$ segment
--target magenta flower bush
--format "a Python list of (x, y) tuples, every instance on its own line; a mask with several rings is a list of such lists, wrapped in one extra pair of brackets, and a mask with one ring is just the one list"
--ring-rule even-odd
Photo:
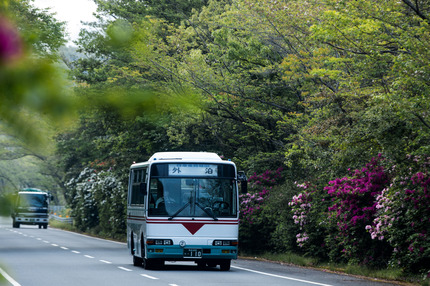
[(338, 178), (329, 182), (328, 186), (324, 187), (323, 191), (316, 186), (311, 187), (310, 183), (296, 185), (303, 191), (293, 197), (289, 204), (294, 222), (299, 228), (296, 238), (297, 245), (302, 248), (308, 253), (318, 253), (319, 257), (327, 256), (333, 261), (353, 263), (381, 264), (381, 258), (387, 255), (381, 252), (389, 252), (389, 247), (381, 242), (372, 240), (366, 229), (366, 225), (373, 221), (377, 212), (376, 205), (376, 198), (388, 184), (389, 178), (382, 164), (384, 160), (381, 156), (374, 158), (363, 169), (349, 171), (349, 177)]
[(331, 205), (328, 209), (328, 217), (327, 222), (330, 229), (326, 242), (329, 249), (329, 257), (334, 261), (338, 260), (350, 263), (378, 264), (382, 263), (379, 258), (385, 257), (389, 251), (388, 246), (371, 239), (366, 230), (366, 226), (374, 220), (377, 211), (376, 197), (380, 195), (389, 182), (388, 174), (382, 165), (383, 160), (382, 156), (378, 156), (360, 170), (350, 171), (350, 176), (330, 181), (328, 185), (324, 189), (331, 198)]
[(254, 223), (261, 209), (261, 207), (267, 199), (269, 195), (270, 189), (263, 188), (263, 190), (259, 192), (255, 193), (249, 193), (240, 195), (240, 205), (241, 209), (240, 213), (241, 215), (241, 222), (245, 224), (245, 222), (250, 224)]
[(254, 252), (263, 251), (269, 247), (272, 232), (275, 230), (276, 225), (275, 220), (275, 214), (269, 210), (268, 201), (272, 187), (280, 183), (282, 179), (281, 172), (283, 168), (279, 168), (275, 171), (267, 170), (262, 175), (254, 174), (248, 178), (248, 193), (240, 195), (240, 238), (242, 250), (250, 249)]
[(249, 177), (248, 181), (249, 187), (248, 185), (249, 192), (245, 194), (240, 194), (240, 211), (241, 223), (247, 223), (251, 224), (255, 222), (261, 209), (265, 202), (269, 197), (271, 188), (279, 182), (282, 178), (281, 174), (282, 168), (278, 168), (276, 171), (267, 170), (263, 174), (259, 175), (255, 173)]
[(377, 216), (366, 228), (374, 240), (385, 240), (394, 248), (390, 262), (392, 266), (400, 267), (409, 272), (414, 270), (422, 272), (426, 276), (430, 276), (430, 192), (429, 188), (430, 182), (430, 157), (420, 156), (410, 157), (405, 168), (394, 169), (396, 175), (389, 186), (376, 198), (376, 202)]
[[(331, 261), (363, 264), (376, 267), (385, 267), (389, 265), (402, 269), (406, 272), (422, 273), (426, 279), (430, 278), (430, 156), (409, 156), (407, 161), (401, 167), (391, 164), (381, 156), (372, 159), (364, 168), (353, 171), (349, 170), (349, 176), (332, 180), (325, 188), (323, 193), (319, 188), (308, 183), (297, 185), (301, 190), (298, 194), (294, 195), (288, 205), (291, 209), (293, 222), (298, 228), (296, 235), (296, 244), (307, 253), (315, 253), (317, 249), (325, 251)], [(317, 239), (322, 232), (324, 236), (324, 245)]]
[(310, 182), (298, 184), (292, 182), (277, 186), (282, 181), (281, 170), (266, 172), (260, 175), (254, 174), (249, 181), (250, 192), (241, 196), (241, 222), (240, 226), (241, 244), (256, 252), (271, 249), (278, 251), (295, 251), (330, 261), (364, 265), (379, 268), (391, 266), (413, 273), (421, 272), (426, 280), (430, 278), (430, 156), (410, 156), (402, 166), (396, 166), (380, 155), (374, 158), (361, 169), (349, 170), (347, 176), (330, 180), (326, 186), (316, 185)]

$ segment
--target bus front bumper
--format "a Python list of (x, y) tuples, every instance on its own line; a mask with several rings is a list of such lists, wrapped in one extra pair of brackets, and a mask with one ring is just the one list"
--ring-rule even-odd
[(147, 259), (159, 259), (176, 261), (179, 260), (186, 260), (197, 261), (201, 259), (203, 260), (207, 260), (232, 259), (237, 259), (237, 254), (238, 250), (237, 247), (212, 247), (197, 245), (190, 245), (183, 248), (177, 245), (169, 246), (159, 245), (161, 246), (152, 246), (147, 246)]
[(48, 222), (48, 217), (21, 217), (19, 216), (15, 218), (15, 222), (22, 224), (28, 224), (32, 225), (41, 224), (47, 224)]

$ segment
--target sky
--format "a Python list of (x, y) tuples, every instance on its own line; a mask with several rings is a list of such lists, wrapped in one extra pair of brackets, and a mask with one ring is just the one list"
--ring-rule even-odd
[(60, 21), (64, 21), (67, 22), (67, 31), (69, 34), (70, 40), (76, 40), (78, 37), (80, 29), (82, 28), (81, 21), (94, 21), (95, 19), (92, 14), (96, 11), (96, 4), (91, 0), (34, 0), (34, 6), (42, 9), (45, 8), (51, 8), (50, 11), (52, 13), (56, 13), (55, 17)]

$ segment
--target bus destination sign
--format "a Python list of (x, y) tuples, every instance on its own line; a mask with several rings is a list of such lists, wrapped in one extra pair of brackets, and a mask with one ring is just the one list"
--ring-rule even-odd
[(169, 164), (169, 176), (218, 176), (218, 166), (213, 164)]

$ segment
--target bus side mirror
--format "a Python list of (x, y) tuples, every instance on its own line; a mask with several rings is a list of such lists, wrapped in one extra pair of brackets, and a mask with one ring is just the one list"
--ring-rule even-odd
[(238, 181), (242, 182), (241, 183), (241, 193), (245, 194), (246, 192), (247, 194), (247, 179), (246, 175), (244, 171), (238, 171), (237, 176)]
[(143, 182), (144, 183), (140, 183), (140, 193), (144, 196), (148, 195), (147, 194), (147, 183)]
[(241, 192), (244, 194), (248, 193), (247, 192), (247, 181), (241, 181)]

